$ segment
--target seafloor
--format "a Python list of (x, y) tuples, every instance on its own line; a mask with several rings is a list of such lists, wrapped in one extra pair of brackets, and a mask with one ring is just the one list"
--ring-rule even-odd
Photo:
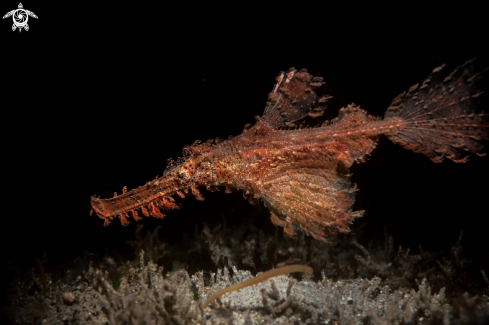
[[(278, 228), (269, 234), (257, 228), (253, 222), (247, 221), (242, 224), (229, 226), (216, 224), (196, 227), (193, 233), (184, 233), (180, 245), (170, 245), (160, 236), (158, 226), (153, 232), (138, 224), (136, 239), (126, 243), (134, 253), (107, 252), (104, 256), (88, 253), (55, 268), (48, 265), (47, 258), (40, 259), (41, 268), (34, 263), (10, 265), (12, 278), (7, 288), (0, 319), (1, 324), (292, 324), (489, 324), (489, 281), (482, 270), (464, 255), (463, 236), (451, 246), (449, 254), (421, 250), (416, 255), (401, 247), (394, 247), (392, 237), (386, 232), (383, 238), (362, 243), (358, 235), (338, 236), (334, 246), (301, 236), (296, 240), (289, 240), (283, 237)], [(314, 275), (295, 274), (278, 277), (224, 296), (204, 310), (200, 307), (203, 301), (217, 290), (245, 280), (271, 268), (289, 264), (306, 264), (314, 268)], [(41, 271), (45, 274), (46, 286), (45, 292)]]

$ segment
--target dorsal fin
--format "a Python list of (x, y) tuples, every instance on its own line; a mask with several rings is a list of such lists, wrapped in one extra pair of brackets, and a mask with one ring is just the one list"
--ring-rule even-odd
[(314, 90), (324, 83), (321, 77), (313, 77), (304, 69), (298, 71), (291, 67), (287, 73), (281, 72), (277, 78), (273, 91), (269, 93), (266, 107), (263, 116), (263, 120), (275, 129), (286, 126), (291, 127), (295, 127), (295, 122), (307, 116), (316, 117), (321, 116), (325, 108), (324, 104), (331, 96), (318, 97)]

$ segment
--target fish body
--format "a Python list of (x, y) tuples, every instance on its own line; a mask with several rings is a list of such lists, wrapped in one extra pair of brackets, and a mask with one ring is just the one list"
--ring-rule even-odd
[(483, 73), (475, 73), (472, 59), (446, 76), (441, 73), (442, 67), (436, 68), (422, 84), (415, 85), (392, 101), (383, 119), (370, 116), (353, 103), (341, 109), (337, 118), (314, 128), (297, 128), (297, 122), (308, 116), (317, 117), (322, 115), (329, 96), (319, 97), (314, 90), (323, 84), (321, 78), (311, 76), (306, 70), (297, 71), (293, 68), (280, 74), (268, 100), (264, 113), (253, 126), (246, 126), (241, 135), (225, 140), (217, 139), (184, 147), (184, 157), (169, 164), (163, 175), (141, 187), (107, 199), (91, 197), (92, 208), (107, 226), (112, 218), (119, 217), (123, 225), (129, 224), (128, 218), (141, 219), (140, 215), (163, 218), (169, 210), (179, 208), (173, 197), (193, 195), (197, 200), (204, 200), (198, 188), (205, 187), (213, 191), (223, 186), (227, 191), (241, 190), (250, 203), (254, 204), (262, 200), (271, 213), (271, 221), (277, 226), (283, 227), (285, 236), (294, 237), (299, 231), (323, 241), (336, 232), (347, 232), (353, 220), (362, 215), (363, 211), (352, 211), (356, 188), (350, 181), (349, 169), (354, 162), (360, 163), (373, 151), (380, 136), (384, 135), (397, 144), (407, 149), (422, 153), (437, 163), (447, 158), (459, 163), (465, 162), (470, 152), (482, 156), (483, 140), (488, 139), (488, 114), (479, 111), (478, 100), (482, 92), (475, 86)]

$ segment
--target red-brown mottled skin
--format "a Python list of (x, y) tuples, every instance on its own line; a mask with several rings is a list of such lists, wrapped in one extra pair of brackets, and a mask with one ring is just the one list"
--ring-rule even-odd
[(179, 207), (171, 197), (176, 194), (183, 198), (191, 193), (197, 200), (204, 200), (197, 188), (204, 186), (211, 190), (223, 185), (227, 191), (234, 189), (242, 190), (252, 204), (261, 199), (271, 212), (271, 220), (275, 225), (283, 227), (285, 236), (294, 237), (298, 230), (323, 241), (334, 232), (349, 232), (349, 225), (353, 219), (362, 215), (362, 211), (352, 211), (355, 188), (350, 182), (348, 171), (353, 162), (360, 162), (374, 149), (379, 135), (384, 134), (397, 144), (416, 152), (421, 152), (437, 163), (445, 157), (457, 162), (464, 162), (468, 156), (461, 156), (465, 152), (480, 154), (482, 147), (479, 141), (488, 137), (487, 114), (474, 114), (474, 105), (479, 94), (473, 85), (480, 74), (472, 74), (471, 60), (444, 78), (439, 73), (442, 67), (436, 68), (420, 87), (416, 85), (394, 99), (383, 120), (371, 117), (354, 105), (341, 109), (338, 118), (319, 127), (302, 129), (294, 128), (294, 123), (306, 116), (316, 117), (322, 115), (328, 96), (318, 98), (313, 90), (322, 84), (322, 79), (309, 75), (304, 69), (298, 72), (293, 69), (279, 75), (276, 85), (271, 93), (263, 116), (251, 127), (247, 126), (241, 135), (224, 141), (210, 140), (205, 143), (195, 142), (192, 146), (184, 148), (184, 158), (170, 165), (162, 176), (138, 188), (109, 199), (91, 198), (92, 209), (103, 219), (105, 227), (114, 216), (118, 216), (124, 226), (128, 223), (129, 212), (135, 220), (141, 219), (137, 210), (146, 216), (162, 218), (166, 215), (161, 212)]

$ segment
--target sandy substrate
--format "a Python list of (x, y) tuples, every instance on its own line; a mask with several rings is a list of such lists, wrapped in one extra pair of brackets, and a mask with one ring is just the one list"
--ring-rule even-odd
[[(452, 245), (452, 256), (446, 257), (430, 252), (414, 255), (393, 248), (392, 238), (386, 235), (383, 244), (363, 246), (351, 236), (344, 237), (334, 247), (309, 238), (300, 237), (296, 240), (285, 240), (282, 235), (268, 236), (259, 231), (243, 231), (248, 226), (244, 225), (235, 229), (205, 228), (195, 234), (190, 245), (169, 247), (158, 235), (158, 230), (151, 232), (139, 227), (136, 241), (128, 242), (134, 249), (134, 259), (125, 261), (118, 257), (105, 256), (97, 257), (88, 253), (57, 270), (44, 266), (47, 292), (44, 292), (42, 276), (35, 265), (10, 281), (3, 303), (1, 322), (17, 324), (470, 324), (489, 324), (489, 287), (479, 269), (463, 256), (463, 239)], [(223, 288), (246, 280), (275, 266), (303, 263), (314, 268), (314, 275), (300, 274), (282, 275), (250, 287), (224, 295), (203, 311), (201, 305), (211, 294)]]

